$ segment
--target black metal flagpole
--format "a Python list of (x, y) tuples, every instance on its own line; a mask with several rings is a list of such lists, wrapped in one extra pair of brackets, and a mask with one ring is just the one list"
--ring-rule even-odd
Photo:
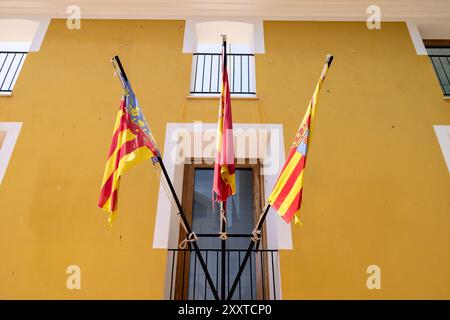
[(225, 294), (226, 272), (225, 267), (226, 269), (226, 237), (225, 239), (226, 233), (226, 213), (225, 206), (223, 202), (220, 202), (220, 206), (221, 214), (220, 212), (221, 226), (221, 279), (221, 300), (225, 300), (226, 298)]
[[(179, 212), (179, 215), (181, 218), (188, 234), (192, 234), (192, 230), (189, 223), (186, 218), (185, 214), (175, 190), (166, 170), (165, 166), (161, 157), (158, 154), (157, 158), (166, 181), (167, 181), (170, 190), (174, 199)], [(219, 296), (209, 273), (207, 266), (201, 254), (198, 246), (196, 241), (191, 241), (192, 245), (203, 270), (205, 274), (206, 279), (210, 287), (212, 293), (215, 299), (219, 301)], [(116, 62), (121, 74), (121, 81), (128, 81), (126, 74), (118, 56), (117, 55), (112, 58), (112, 63)], [(126, 84), (122, 83), (123, 87)]]
[(125, 81), (128, 81), (128, 79), (123, 67), (120, 60), (118, 56), (117, 55), (112, 58), (113, 63), (114, 62), (116, 62), (119, 68), (121, 75)]
[[(168, 175), (164, 164), (160, 156), (158, 156), (158, 161), (161, 167), (164, 176), (168, 184), (179, 211), (179, 214), (186, 228), (186, 231), (190, 234), (193, 232), (188, 221), (187, 220), (180, 202), (175, 191), (172, 183)], [(192, 241), (191, 243), (203, 270), (208, 283), (213, 294), (216, 300), (219, 300), (219, 296), (209, 273), (207, 266), (201, 254), (198, 246), (196, 241)]]
[[(221, 246), (221, 299), (224, 300), (226, 299), (226, 293), (225, 287), (226, 279), (226, 260), (225, 262), (226, 256), (226, 203), (220, 201), (220, 220), (221, 218), (220, 224), (221, 228), (220, 232)], [(226, 35), (222, 35), (223, 45), (223, 72), (225, 72), (227, 65), (226, 39)], [(225, 98), (222, 95), (221, 99)]]
[[(253, 236), (242, 263), (239, 268), (239, 270), (230, 290), (228, 295), (227, 300), (231, 300), (238, 284), (241, 276), (252, 251), (255, 246), (257, 251), (259, 246), (261, 235), (261, 230), (265, 220), (268, 212), (270, 208), (270, 204), (268, 203), (259, 219), (257, 224), (255, 228), (252, 232)], [(327, 56), (324, 68), (322, 69), (322, 73), (319, 81), (323, 81), (327, 71), (331, 64), (333, 60), (333, 56), (329, 54)]]
[(238, 284), (241, 276), (245, 268), (247, 262), (249, 258), (254, 247), (256, 246), (256, 250), (258, 249), (262, 227), (266, 218), (268, 212), (270, 208), (270, 204), (267, 204), (259, 219), (257, 224), (252, 232), (253, 236), (245, 255), (235, 279), (233, 282), (228, 294), (227, 300), (231, 300)]

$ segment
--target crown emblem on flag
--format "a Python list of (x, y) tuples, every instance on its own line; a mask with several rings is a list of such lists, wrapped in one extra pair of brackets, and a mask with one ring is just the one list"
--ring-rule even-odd
[(299, 146), (302, 142), (306, 144), (308, 140), (308, 132), (307, 123), (304, 123), (300, 128), (297, 133), (291, 146), (291, 148), (295, 148)]

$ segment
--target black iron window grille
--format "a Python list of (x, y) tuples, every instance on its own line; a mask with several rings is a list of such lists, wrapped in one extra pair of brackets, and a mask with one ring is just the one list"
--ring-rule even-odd
[(445, 97), (450, 97), (450, 47), (431, 47), (427, 48), (428, 54), (431, 60), (440, 83)]
[(21, 68), (27, 55), (27, 52), (0, 52), (0, 93), (11, 93), (18, 76)]
[[(278, 267), (278, 250), (252, 250), (250, 257), (239, 280), (238, 284), (231, 300), (276, 300), (280, 298), (277, 294), (278, 279), (277, 265)], [(214, 298), (210, 288), (207, 283), (205, 275), (195, 254), (192, 249), (169, 249), (169, 272), (170, 270), (169, 297), (172, 300), (213, 300)], [(228, 296), (232, 284), (237, 274), (246, 252), (246, 249), (226, 249), (225, 261), (226, 269), (224, 274), (225, 278), (225, 290)], [(207, 266), (215, 287), (220, 293), (221, 289), (221, 281), (222, 273), (220, 269), (222, 253), (221, 249), (200, 249), (201, 254)]]
[[(191, 94), (220, 94), (221, 88), (221, 78), (222, 54), (218, 53), (194, 53), (193, 57), (191, 86), (190, 91)], [(230, 93), (236, 95), (256, 95), (255, 64), (255, 54), (249, 54), (227, 53), (227, 67), (229, 78)]]

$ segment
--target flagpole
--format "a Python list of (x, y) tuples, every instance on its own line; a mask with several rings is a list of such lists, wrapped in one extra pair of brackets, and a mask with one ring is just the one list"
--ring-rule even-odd
[(128, 81), (128, 79), (123, 67), (120, 60), (118, 56), (117, 55), (112, 58), (113, 63), (114, 62), (116, 62), (119, 68), (120, 72), (122, 76), (125, 81)]
[[(268, 212), (270, 208), (270, 204), (268, 202), (262, 214), (259, 219), (257, 224), (252, 232), (253, 236), (243, 261), (240, 266), (239, 270), (230, 290), (228, 295), (227, 300), (231, 300), (238, 284), (241, 276), (251, 252), (256, 245), (256, 252), (259, 246), (261, 235), (262, 226), (265, 221)], [(319, 81), (323, 81), (327, 71), (333, 61), (333, 57), (330, 53), (328, 56), (327, 54), (325, 65), (322, 70), (321, 76)]]
[[(227, 238), (226, 233), (226, 203), (220, 201), (220, 224), (221, 228), (220, 232), (221, 246), (221, 301), (226, 299), (225, 293), (226, 273), (225, 267), (226, 269), (226, 242)], [(227, 47), (226, 40), (226, 35), (222, 35), (224, 55), (223, 56), (223, 70), (226, 70), (227, 66), (227, 58), (226, 45)]]
[[(188, 234), (192, 234), (192, 230), (188, 221), (186, 217), (183, 209), (168, 174), (162, 159), (160, 155), (158, 155), (157, 158), (164, 176), (166, 180), (179, 212), (179, 215), (185, 227)], [(212, 293), (215, 299), (219, 301), (219, 297), (208, 270), (205, 262), (201, 254), (198, 246), (196, 241), (190, 241), (192, 245), (203, 270), (205, 274), (206, 279), (210, 287)], [(119, 68), (121, 75), (120, 79), (124, 88), (125, 88), (125, 84), (123, 81), (127, 82), (128, 80), (127, 76), (118, 56), (117, 55), (112, 58), (112, 61), (115, 68), (114, 61)]]
[[(157, 158), (164, 176), (167, 182), (178, 209), (179, 211), (179, 215), (181, 218), (188, 234), (191, 234), (192, 232), (189, 222), (188, 222), (183, 209), (174, 188), (172, 183), (169, 177), (164, 164), (161, 157), (159, 155)], [(219, 296), (209, 273), (207, 266), (201, 254), (198, 246), (196, 240), (189, 243), (191, 243), (203, 270), (208, 283), (213, 294), (216, 300), (219, 300)]]
[(220, 232), (221, 236), (220, 235), (221, 241), (221, 300), (225, 300), (226, 298), (225, 294), (226, 272), (225, 267), (226, 269), (226, 216), (226, 212), (224, 202), (220, 202), (220, 215), (221, 223), (220, 221), (221, 228)]
[(255, 228), (252, 233), (253, 235), (252, 239), (241, 264), (239, 270), (228, 294), (227, 300), (231, 300), (238, 284), (241, 276), (245, 268), (247, 262), (250, 257), (252, 251), (255, 246), (257, 251), (260, 241), (260, 236), (262, 228), (268, 212), (270, 208), (270, 204), (267, 204), (260, 217)]

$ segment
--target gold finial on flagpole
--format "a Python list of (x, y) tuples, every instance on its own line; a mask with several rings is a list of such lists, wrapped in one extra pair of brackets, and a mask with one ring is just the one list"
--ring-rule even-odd
[(227, 41), (227, 35), (225, 34), (221, 34), (222, 38), (222, 41), (225, 42)]

